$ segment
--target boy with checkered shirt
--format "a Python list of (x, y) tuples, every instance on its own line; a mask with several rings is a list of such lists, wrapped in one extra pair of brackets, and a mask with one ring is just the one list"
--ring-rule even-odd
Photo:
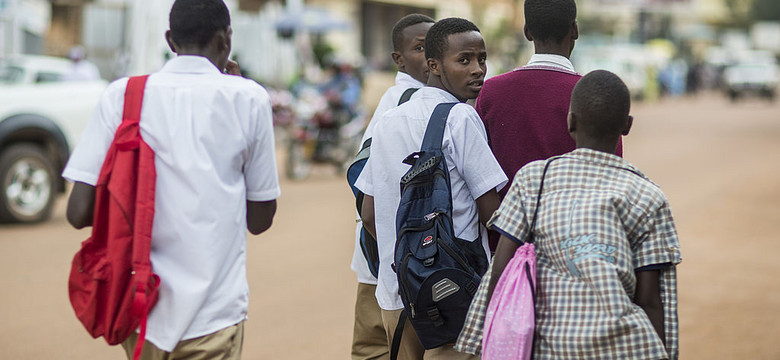
[[(676, 359), (678, 355), (678, 335), (676, 281), (676, 266), (681, 260), (678, 239), (668, 201), (660, 188), (629, 163), (614, 154), (618, 139), (629, 132), (632, 122), (629, 90), (617, 76), (607, 71), (594, 71), (580, 80), (573, 90), (567, 128), (578, 146), (575, 150), (561, 156), (528, 164), (519, 171), (506, 197), (488, 224), (502, 234), (494, 261), (488, 297), (507, 263), (526, 236), (540, 186), (541, 177), (546, 176), (534, 232), (537, 255), (536, 327), (533, 359), (635, 359)], [(543, 170), (547, 162), (551, 162), (545, 175)]]

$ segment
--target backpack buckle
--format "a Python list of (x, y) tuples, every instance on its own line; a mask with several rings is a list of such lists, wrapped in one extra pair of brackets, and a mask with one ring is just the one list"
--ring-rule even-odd
[(439, 327), (444, 325), (444, 321), (442, 317), (440, 316), (440, 312), (436, 306), (432, 306), (428, 308), (427, 312), (428, 318), (432, 321), (434, 326)]

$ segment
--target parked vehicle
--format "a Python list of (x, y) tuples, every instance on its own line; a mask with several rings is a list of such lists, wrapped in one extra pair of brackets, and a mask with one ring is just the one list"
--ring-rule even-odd
[(61, 80), (71, 70), (71, 62), (67, 59), (37, 56), (21, 56), (0, 61), (0, 144), (0, 222), (39, 222), (49, 218), (53, 202), (57, 195), (65, 191), (65, 182), (60, 175), (74, 145), (91, 115), (107, 83), (103, 80), (95, 81), (67, 82)]
[(731, 100), (735, 101), (748, 95), (757, 95), (765, 98), (770, 101), (774, 100), (779, 79), (778, 65), (774, 62), (740, 62), (726, 67), (723, 75), (725, 91)]

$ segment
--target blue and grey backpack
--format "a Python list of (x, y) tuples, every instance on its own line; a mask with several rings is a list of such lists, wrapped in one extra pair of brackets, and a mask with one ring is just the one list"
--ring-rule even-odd
[(420, 151), (409, 155), (403, 162), (412, 166), (400, 180), (401, 196), (396, 221), (397, 238), (395, 247), (394, 266), (399, 281), (399, 291), (404, 307), (391, 349), (391, 359), (396, 357), (404, 322), (407, 317), (413, 326), (422, 345), (428, 350), (455, 341), (461, 330), (470, 304), (488, 264), (485, 251), (479, 238), (474, 241), (455, 239), (452, 218), (452, 199), (449, 173), (442, 146), (443, 135), (449, 113), (455, 103), (438, 104), (429, 121)]

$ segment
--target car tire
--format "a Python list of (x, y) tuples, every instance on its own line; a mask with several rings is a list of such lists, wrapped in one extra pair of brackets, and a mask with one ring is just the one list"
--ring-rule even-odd
[(50, 217), (52, 206), (57, 192), (54, 166), (41, 147), (31, 144), (15, 144), (5, 149), (0, 155), (0, 221), (4, 222), (29, 223), (40, 222), (46, 220)]

